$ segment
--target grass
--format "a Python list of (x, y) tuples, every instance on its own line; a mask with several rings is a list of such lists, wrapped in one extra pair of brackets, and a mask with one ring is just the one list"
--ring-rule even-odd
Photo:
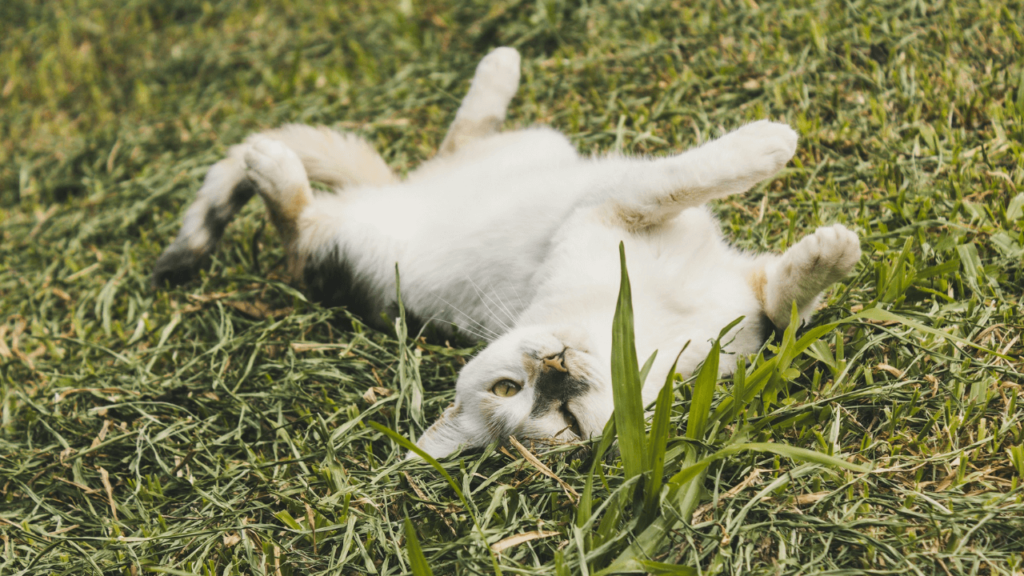
[[(1024, 409), (1021, 405), (1024, 181), (1024, 5), (1020, 2), (569, 1), (265, 3), (131, 0), (113, 10), (109, 2), (5, 0), (0, 12), (0, 574), (410, 574), (495, 573), (592, 575), (633, 553), (635, 571), (798, 574), (820, 573), (1019, 574), (1024, 568)], [(441, 462), (454, 487), (427, 462), (403, 463), (406, 450), (383, 429), (414, 437), (451, 401), (454, 375), (473, 350), (372, 331), (345, 311), (311, 305), (282, 280), (281, 249), (255, 201), (238, 219), (203, 277), (179, 289), (152, 291), (146, 277), (208, 166), (248, 132), (287, 121), (324, 123), (366, 135), (396, 169), (407, 171), (436, 150), (477, 61), (490, 47), (516, 45), (524, 55), (523, 82), (509, 124), (550, 123), (568, 133), (581, 150), (658, 154), (679, 150), (756, 118), (785, 119), (803, 135), (795, 160), (776, 181), (714, 205), (727, 235), (741, 248), (780, 251), (817, 225), (841, 221), (861, 234), (865, 255), (855, 274), (831, 292), (813, 327), (777, 342), (733, 380), (676, 382), (652, 434), (627, 432), (641, 446), (664, 447), (664, 486), (651, 498), (655, 453), (625, 468), (621, 458), (597, 458), (564, 446), (536, 454), (494, 449)], [(722, 454), (694, 477), (680, 477), (699, 457)], [(863, 473), (830, 465), (825, 456), (873, 469)], [(732, 440), (775, 450), (729, 451)], [(705, 415), (702, 435), (687, 428)]]

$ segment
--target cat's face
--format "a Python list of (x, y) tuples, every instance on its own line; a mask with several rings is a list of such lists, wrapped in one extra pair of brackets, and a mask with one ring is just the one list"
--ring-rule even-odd
[(455, 401), (418, 441), (419, 447), (434, 457), (446, 456), (460, 447), (482, 447), (496, 440), (507, 442), (510, 435), (521, 441), (570, 442), (600, 434), (612, 412), (613, 404), (607, 362), (592, 354), (589, 339), (584, 332), (565, 327), (528, 327), (513, 330), (492, 343), (462, 369), (457, 382)]

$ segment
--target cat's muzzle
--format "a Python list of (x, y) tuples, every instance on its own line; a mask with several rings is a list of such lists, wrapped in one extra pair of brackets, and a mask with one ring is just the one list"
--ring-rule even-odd
[(566, 348), (559, 353), (541, 359), (541, 372), (536, 382), (536, 393), (531, 415), (537, 417), (547, 414), (553, 410), (557, 410), (566, 422), (566, 428), (577, 438), (583, 437), (579, 422), (570, 405), (572, 401), (586, 394), (590, 389), (590, 383), (581, 378), (579, 372), (574, 373), (572, 366), (567, 363)]

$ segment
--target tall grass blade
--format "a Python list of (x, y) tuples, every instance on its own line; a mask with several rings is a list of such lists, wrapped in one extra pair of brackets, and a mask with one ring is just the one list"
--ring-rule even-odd
[(613, 323), (612, 339), (611, 370), (615, 421), (626, 480), (643, 473), (647, 468), (647, 452), (644, 448), (645, 440), (645, 424), (643, 412), (641, 382), (636, 353), (633, 326), (633, 314), (630, 285), (626, 264), (624, 245), (621, 241), (619, 246), (621, 273), (620, 290)]
[(645, 488), (645, 497), (644, 512), (646, 516), (654, 513), (662, 487), (666, 448), (671, 434), (670, 420), (671, 416), (675, 377), (675, 371), (679, 358), (690, 344), (687, 342), (677, 356), (667, 376), (655, 405), (655, 412), (648, 443), (650, 451), (651, 473), (650, 481)]
[(645, 383), (648, 375), (652, 367), (658, 353), (656, 349), (648, 358), (645, 363), (642, 367), (640, 371), (640, 375), (641, 389)]
[[(741, 398), (745, 395), (746, 385), (746, 360), (742, 357), (737, 360), (737, 366), (733, 376), (732, 395), (729, 399), (731, 405), (723, 411), (726, 421), (730, 422), (734, 421), (737, 417), (742, 404), (735, 400)], [(712, 419), (714, 421), (718, 419), (719, 411), (716, 411)]]
[(720, 351), (720, 342), (716, 339), (694, 382), (693, 395), (690, 408), (686, 432), (686, 437), (695, 440), (702, 440), (709, 420), (709, 413), (718, 376)]
[(404, 520), (405, 531), (409, 558), (412, 572), (416, 576), (433, 576), (433, 573), (423, 553), (415, 530), (410, 520), (407, 516)]
[(366, 424), (389, 437), (401, 446), (415, 453), (422, 458), (434, 468), (438, 473), (442, 475), (458, 496), (468, 508), (465, 497), (459, 486), (438, 461), (402, 435), (387, 427), (377, 422), (370, 421)]

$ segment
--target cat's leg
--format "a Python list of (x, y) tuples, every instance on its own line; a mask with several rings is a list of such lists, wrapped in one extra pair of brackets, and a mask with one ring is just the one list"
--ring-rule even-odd
[(166, 283), (179, 284), (189, 279), (200, 266), (205, 257), (212, 253), (228, 224), (256, 191), (245, 175), (242, 146), (235, 146), (229, 149), (227, 157), (214, 164), (208, 171), (195, 199), (185, 212), (181, 228), (176, 238), (164, 251), (155, 264), (151, 282), (154, 287), (161, 287)]
[(258, 138), (266, 138), (281, 142), (298, 156), (310, 180), (338, 188), (358, 186), (380, 186), (398, 182), (397, 178), (375, 149), (362, 138), (354, 134), (339, 132), (324, 126), (312, 126), (297, 124), (287, 124), (278, 128), (262, 132), (247, 139), (249, 143)]
[(442, 156), (452, 154), (471, 141), (497, 132), (504, 121), (508, 106), (518, 87), (520, 76), (520, 55), (514, 48), (502, 47), (492, 51), (479, 63), (467, 94), (464, 98), (453, 122), (439, 149), (438, 156)]
[(280, 142), (297, 155), (309, 179), (338, 188), (361, 185), (375, 186), (396, 183), (397, 179), (375, 150), (364, 140), (355, 135), (340, 133), (328, 128), (291, 124), (248, 137), (245, 144), (229, 147), (227, 157), (212, 166), (194, 200), (185, 213), (182, 227), (176, 239), (164, 252), (155, 265), (152, 280), (153, 286), (161, 286), (166, 282), (176, 284), (187, 280), (199, 266), (202, 260), (214, 250), (228, 223), (253, 195), (255, 189), (246, 174), (244, 154), (253, 142), (261, 138), (267, 138)]
[(666, 222), (684, 209), (699, 206), (711, 200), (743, 192), (778, 172), (796, 152), (797, 135), (787, 124), (759, 121), (744, 126), (720, 138), (675, 156), (653, 160), (623, 159), (608, 162), (613, 173), (603, 180), (615, 216), (630, 230), (643, 230)]
[(801, 322), (806, 322), (813, 313), (823, 290), (843, 278), (851, 272), (861, 257), (861, 250), (858, 236), (840, 224), (818, 228), (814, 234), (806, 236), (780, 256), (763, 258), (750, 280), (752, 286), (768, 317), (777, 328), (784, 329), (790, 324), (793, 304), (796, 304)]
[(265, 203), (271, 221), (278, 230), (286, 247), (289, 273), (296, 279), (302, 268), (303, 260), (296, 249), (299, 236), (299, 216), (314, 200), (313, 193), (304, 164), (297, 153), (279, 141), (264, 137), (251, 139), (244, 152), (245, 173)]

